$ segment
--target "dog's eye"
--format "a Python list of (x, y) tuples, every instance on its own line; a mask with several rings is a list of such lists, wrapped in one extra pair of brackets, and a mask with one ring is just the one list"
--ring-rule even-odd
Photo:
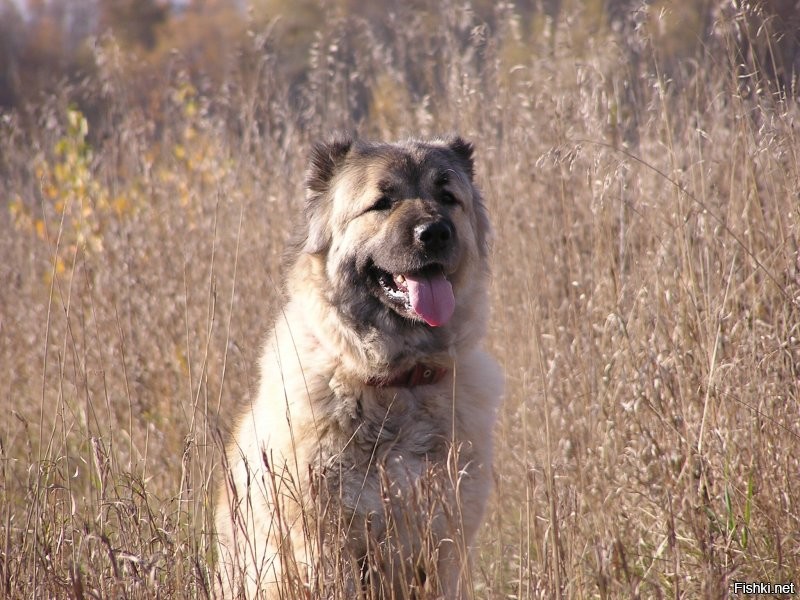
[(444, 189), (441, 194), (441, 201), (445, 204), (450, 205), (457, 204), (458, 200), (455, 195), (450, 192)]
[(382, 211), (391, 208), (392, 203), (390, 198), (386, 195), (382, 195), (370, 208), (369, 210), (374, 211)]

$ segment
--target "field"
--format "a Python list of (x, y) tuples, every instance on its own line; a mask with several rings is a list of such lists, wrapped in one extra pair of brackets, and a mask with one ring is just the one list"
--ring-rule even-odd
[[(220, 86), (200, 86), (175, 62), (171, 77), (158, 90), (158, 119), (139, 102), (115, 44), (97, 45), (97, 76), (0, 120), (0, 596), (12, 598), (206, 598), (214, 558), (212, 518), (222, 447), (236, 409), (254, 390), (260, 344), (281, 301), (281, 256), (300, 206), (306, 157), (312, 141), (337, 128), (355, 129), (367, 138), (396, 139), (457, 131), (475, 143), (478, 182), (488, 202), (494, 224), (492, 310), (488, 345), (506, 373), (506, 395), (498, 428), (495, 495), (479, 541), (472, 575), (475, 598), (724, 598), (736, 581), (800, 584), (800, 118), (795, 91), (772, 81), (743, 14), (718, 14), (717, 35), (698, 47), (693, 59), (677, 60), (653, 39), (655, 27), (589, 29), (575, 14), (523, 25), (510, 8), (499, 8), (492, 28), (453, 5), (444, 17), (401, 16), (387, 37), (345, 19), (333, 20), (316, 34), (307, 77), (300, 86), (285, 76), (269, 33), (252, 35), (253, 50)], [(103, 106), (102, 117), (89, 119), (72, 101), (78, 95)]]

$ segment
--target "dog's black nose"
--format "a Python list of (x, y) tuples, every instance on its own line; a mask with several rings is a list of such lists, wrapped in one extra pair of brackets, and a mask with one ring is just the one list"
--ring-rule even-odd
[(444, 250), (449, 246), (454, 236), (453, 227), (447, 220), (440, 220), (418, 225), (414, 228), (415, 239), (425, 250), (433, 252)]

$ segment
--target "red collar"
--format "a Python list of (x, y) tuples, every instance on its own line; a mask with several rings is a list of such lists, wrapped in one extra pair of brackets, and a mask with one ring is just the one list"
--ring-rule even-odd
[(443, 368), (430, 366), (418, 363), (415, 366), (408, 370), (387, 378), (381, 378), (373, 377), (367, 380), (367, 385), (380, 388), (389, 387), (413, 387), (423, 385), (429, 385), (437, 383), (442, 380), (449, 370)]

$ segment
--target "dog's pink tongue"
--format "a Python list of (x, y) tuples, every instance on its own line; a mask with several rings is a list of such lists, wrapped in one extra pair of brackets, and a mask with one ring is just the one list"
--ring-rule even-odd
[(455, 301), (451, 284), (439, 270), (437, 273), (428, 275), (405, 275), (411, 303), (415, 312), (425, 320), (427, 324), (434, 327), (444, 325), (454, 313)]

